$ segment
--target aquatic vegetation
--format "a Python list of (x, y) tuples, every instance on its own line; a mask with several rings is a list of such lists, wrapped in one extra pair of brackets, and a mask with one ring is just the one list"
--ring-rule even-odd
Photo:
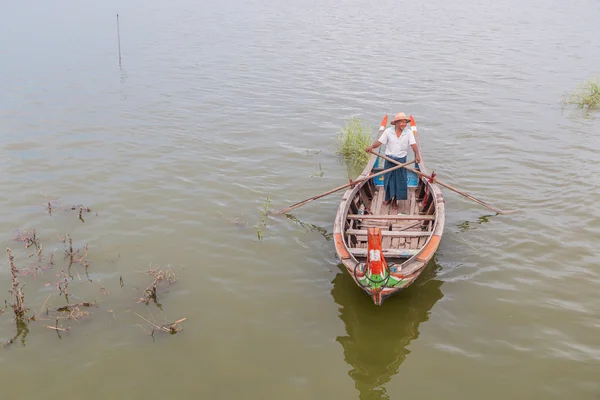
[[(27, 230), (15, 229), (13, 240), (21, 243), (21, 246), (6, 249), (10, 268), (10, 300), (4, 300), (6, 311), (10, 308), (14, 311), (16, 326), (16, 334), (10, 339), (0, 344), (1, 348), (20, 342), (24, 347), (29, 331), (29, 325), (33, 323), (37, 326), (55, 331), (59, 339), (63, 339), (62, 335), (72, 331), (71, 322), (93, 317), (94, 311), (100, 310), (102, 306), (97, 304), (97, 299), (72, 302), (73, 297), (79, 299), (80, 293), (71, 294), (72, 289), (81, 290), (78, 285), (98, 284), (101, 296), (108, 296), (111, 292), (96, 279), (92, 280), (87, 270), (98, 268), (89, 259), (88, 243), (84, 243), (80, 248), (70, 234), (57, 238), (64, 246), (64, 257), (54, 257), (58, 247), (53, 236), (43, 235), (45, 247), (42, 243), (42, 238), (35, 229)], [(152, 302), (162, 310), (162, 305), (157, 298), (169, 291), (162, 291), (163, 286), (174, 284), (178, 279), (171, 268), (163, 269), (154, 268), (147, 271), (152, 281), (138, 298), (138, 302), (147, 305)], [(31, 298), (26, 302), (24, 288), (27, 283), (36, 285), (36, 281), (45, 288), (56, 287), (56, 292), (49, 294), (39, 309), (31, 305)], [(145, 319), (153, 327), (149, 333), (154, 339), (154, 331), (159, 331), (174, 334), (182, 330), (181, 324), (187, 318), (181, 318), (174, 322), (161, 324)], [(68, 212), (77, 211), (82, 222), (84, 213), (91, 213), (91, 208), (81, 205), (76, 205), (63, 210)], [(59, 209), (48, 200), (47, 205), (47, 213), (54, 217)], [(124, 287), (123, 277), (119, 276), (119, 287)], [(52, 298), (58, 296), (59, 305), (53, 303)], [(82, 279), (80, 272), (85, 275), (88, 279)], [(108, 312), (115, 314), (115, 310), (107, 309)], [(45, 248), (54, 248), (49, 253)], [(0, 309), (0, 314), (4, 313), (5, 309)]]
[(355, 169), (363, 169), (366, 165), (369, 159), (370, 155), (365, 152), (365, 148), (372, 144), (373, 141), (371, 133), (371, 127), (362, 122), (359, 117), (353, 117), (350, 121), (346, 123), (346, 127), (338, 137), (338, 147), (337, 154), (342, 156), (348, 167)]
[(148, 271), (148, 275), (152, 276), (154, 279), (151, 285), (148, 286), (144, 291), (144, 296), (140, 298), (138, 302), (144, 302), (147, 306), (151, 300), (156, 306), (162, 310), (162, 304), (158, 302), (157, 293), (159, 285), (164, 282), (171, 284), (177, 281), (177, 279), (173, 271), (170, 268), (166, 271), (158, 269), (151, 269)]
[(323, 177), (324, 173), (323, 169), (322, 171), (321, 163), (318, 164), (319, 168), (319, 172), (315, 172), (311, 177)]
[(600, 81), (596, 81), (590, 80), (582, 84), (567, 98), (563, 99), (563, 105), (570, 104), (574, 105), (588, 113), (600, 109)]
[[(471, 229), (475, 229), (476, 227), (473, 222), (467, 220), (457, 225), (457, 226), (461, 232), (465, 232)], [(479, 225), (481, 224), (490, 222), (490, 217), (493, 217), (493, 215), (484, 215), (477, 218), (477, 224)]]
[(285, 214), (285, 217), (290, 220), (302, 227), (308, 232), (317, 232), (321, 234), (325, 239), (325, 240), (330, 241), (333, 237), (333, 233), (329, 233), (326, 228), (304, 222), (299, 219), (291, 214)]
[(227, 217), (222, 213), (219, 211), (217, 211), (217, 214), (222, 218), (227, 220), (230, 225), (234, 225), (240, 227), (246, 227), (248, 224), (248, 222), (244, 220), (240, 220), (240, 217)]
[(154, 333), (156, 330), (161, 331), (168, 333), (172, 335), (177, 333), (184, 329), (179, 325), (188, 318), (183, 318), (171, 323), (161, 324), (163, 325), (157, 325), (156, 322), (151, 321), (134, 312), (134, 314), (152, 326), (152, 330), (148, 334), (152, 336), (154, 341)]
[(15, 265), (13, 256), (12, 252), (10, 248), (8, 248), (7, 251), (9, 259), (12, 279), (12, 288), (11, 293), (14, 301), (12, 305), (15, 315), (17, 319), (23, 319), (27, 310), (24, 304), (24, 294), (22, 288), (24, 287), (19, 283), (18, 276), (19, 272)]
[(255, 227), (259, 228), (257, 230), (257, 236), (259, 241), (262, 241), (263, 237), (264, 237), (263, 232), (263, 228), (266, 228), (266, 219), (269, 214), (269, 210), (270, 198), (267, 197), (264, 204), (263, 205), (263, 209), (259, 210), (260, 218), (259, 224)]

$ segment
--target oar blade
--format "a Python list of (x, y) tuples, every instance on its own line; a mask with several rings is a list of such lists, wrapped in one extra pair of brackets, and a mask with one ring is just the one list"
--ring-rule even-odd
[(413, 116), (411, 114), (409, 118), (410, 119), (410, 123), (411, 129), (413, 132), (413, 133), (417, 133), (417, 129), (416, 122)]
[(387, 126), (388, 120), (388, 115), (386, 114), (382, 120), (380, 127), (380, 130), (386, 129), (384, 128)]

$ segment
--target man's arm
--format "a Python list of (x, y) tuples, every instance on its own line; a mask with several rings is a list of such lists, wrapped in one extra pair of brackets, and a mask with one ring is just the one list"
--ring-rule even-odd
[(366, 148), (365, 149), (366, 152), (370, 152), (372, 150), (377, 148), (381, 146), (382, 143), (377, 140), (374, 143)]
[(415, 161), (418, 163), (420, 163), (420, 155), (418, 147), (416, 143), (415, 143), (411, 145), (411, 146), (414, 152), (415, 156)]

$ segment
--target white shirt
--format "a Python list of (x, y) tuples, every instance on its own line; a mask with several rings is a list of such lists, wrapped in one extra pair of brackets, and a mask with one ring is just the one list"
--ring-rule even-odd
[(416, 141), (412, 130), (407, 126), (398, 138), (395, 131), (395, 126), (391, 126), (384, 131), (378, 141), (386, 146), (385, 155), (399, 157), (405, 157), (408, 153), (408, 149), (409, 145), (416, 144)]

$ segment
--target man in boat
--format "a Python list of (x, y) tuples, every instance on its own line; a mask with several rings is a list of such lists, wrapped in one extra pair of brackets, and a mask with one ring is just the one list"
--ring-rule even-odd
[[(418, 149), (414, 135), (408, 124), (410, 120), (402, 111), (395, 116), (391, 122), (393, 126), (386, 129), (381, 135), (379, 139), (365, 149), (366, 152), (370, 152), (386, 143), (385, 155), (401, 163), (405, 163), (408, 152), (409, 144), (412, 148), (415, 155), (415, 161), (419, 164), (420, 158)], [(407, 171), (403, 167), (385, 174), (384, 182), (385, 196), (384, 205), (388, 205), (393, 201), (392, 208), (397, 209), (397, 200), (406, 200), (408, 196)], [(386, 159), (384, 169), (389, 169), (396, 165)]]

